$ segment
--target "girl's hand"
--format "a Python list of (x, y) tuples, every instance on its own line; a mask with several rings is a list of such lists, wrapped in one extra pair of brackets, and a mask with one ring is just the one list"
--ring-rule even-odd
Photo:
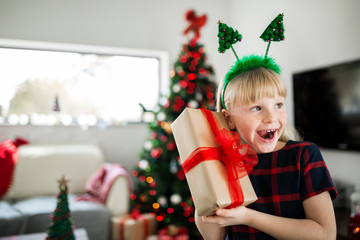
[(245, 206), (239, 206), (231, 209), (218, 209), (215, 214), (216, 215), (203, 217), (203, 221), (206, 223), (213, 223), (217, 224), (222, 227), (224, 227), (234, 225), (245, 224), (246, 226), (246, 214), (248, 210)]

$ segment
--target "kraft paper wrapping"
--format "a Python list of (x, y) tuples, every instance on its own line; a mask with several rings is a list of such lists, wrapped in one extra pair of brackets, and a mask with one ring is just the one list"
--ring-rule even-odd
[[(124, 217), (112, 217), (112, 240), (145, 240), (147, 236), (145, 236), (144, 223), (144, 219), (139, 218), (135, 219), (128, 216)], [(147, 219), (148, 225), (148, 236), (151, 235), (156, 234), (157, 225), (155, 215), (150, 213), (141, 214), (142, 218)], [(123, 232), (121, 232), (120, 224), (124, 224), (123, 229), (122, 227)]]
[[(196, 209), (199, 216), (205, 216), (214, 215), (216, 210), (220, 208), (225, 208), (231, 204), (231, 197), (228, 188), (228, 181), (227, 172), (224, 164), (216, 158), (215, 161), (206, 161), (202, 162), (188, 172), (187, 171), (186, 177), (194, 203)], [(186, 108), (171, 125), (173, 133), (182, 163), (196, 149), (200, 147), (218, 147), (219, 145), (216, 141), (208, 122), (201, 110), (197, 109)], [(248, 176), (239, 179), (243, 192), (244, 198), (244, 206), (256, 201), (257, 197)], [(220, 129), (225, 128), (229, 130), (227, 122), (223, 115), (218, 112), (212, 112), (220, 125)]]

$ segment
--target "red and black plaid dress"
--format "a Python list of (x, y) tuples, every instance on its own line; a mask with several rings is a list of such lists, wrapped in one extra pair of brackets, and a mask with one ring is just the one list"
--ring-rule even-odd
[[(328, 190), (332, 199), (335, 199), (337, 192), (333, 184), (332, 180), (322, 156), (318, 148), (314, 143), (289, 141), (284, 148), (278, 151), (269, 153), (258, 154), (259, 163), (254, 169), (250, 176), (251, 181), (258, 197), (257, 201), (247, 207), (269, 214), (285, 217), (299, 219), (305, 219), (305, 214), (302, 203), (306, 199)], [(239, 239), (276, 239), (256, 229), (242, 225), (238, 225), (229, 227), (228, 236), (228, 240)]]

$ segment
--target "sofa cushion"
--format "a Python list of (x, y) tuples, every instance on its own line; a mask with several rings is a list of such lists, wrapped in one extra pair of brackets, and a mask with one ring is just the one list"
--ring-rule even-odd
[(89, 178), (101, 165), (105, 163), (105, 159), (102, 151), (98, 146), (91, 144), (78, 144), (66, 145), (56, 144), (50, 145), (30, 144), (28, 145), (23, 145), (18, 148), (19, 159), (16, 165), (12, 187), (5, 197), (7, 199), (16, 199), (33, 197), (38, 196), (54, 196), (58, 193), (57, 180), (63, 175), (70, 180), (68, 185), (70, 193), (85, 193), (85, 186)]
[[(110, 226), (110, 212), (104, 205), (93, 202), (81, 201), (77, 201), (74, 195), (69, 194), (68, 197), (71, 214), (72, 219), (76, 228), (85, 228), (88, 234), (90, 240), (103, 239), (105, 240), (109, 238)], [(13, 205), (14, 208), (28, 217), (25, 227), (25, 233), (45, 232), (50, 222), (49, 214), (52, 214), (56, 207), (56, 196), (52, 197), (36, 197), (23, 200), (18, 202)]]
[(0, 236), (3, 236), (16, 235), (24, 233), (24, 229), (26, 220), (26, 216), (25, 216), (18, 210), (12, 207), (8, 202), (4, 201), (0, 201)]

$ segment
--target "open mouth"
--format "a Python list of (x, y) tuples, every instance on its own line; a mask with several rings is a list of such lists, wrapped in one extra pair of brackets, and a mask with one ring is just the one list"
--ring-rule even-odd
[(265, 130), (257, 131), (257, 134), (262, 138), (266, 140), (272, 140), (274, 138), (275, 134), (275, 132), (278, 130), (274, 129), (268, 129), (270, 130)]

